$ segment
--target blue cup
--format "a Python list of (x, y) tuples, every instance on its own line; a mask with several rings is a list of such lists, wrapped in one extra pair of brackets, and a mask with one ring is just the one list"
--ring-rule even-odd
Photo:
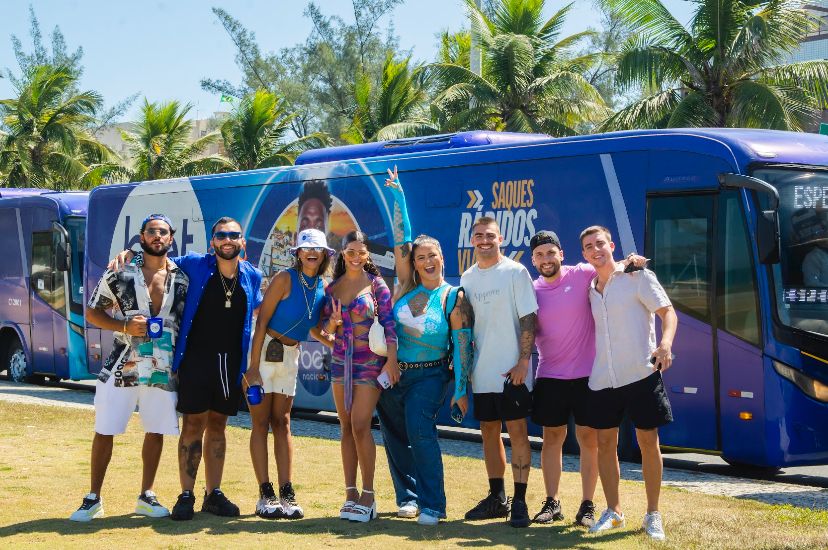
[(246, 393), (247, 400), (250, 405), (257, 405), (261, 403), (265, 392), (264, 391), (263, 386), (257, 384), (248, 386)]
[(147, 320), (147, 336), (150, 338), (160, 338), (163, 333), (163, 326), (164, 322), (162, 317), (153, 317), (148, 319)]

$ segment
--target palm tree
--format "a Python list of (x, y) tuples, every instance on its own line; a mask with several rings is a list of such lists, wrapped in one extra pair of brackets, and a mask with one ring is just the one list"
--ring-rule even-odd
[(379, 89), (374, 91), (369, 75), (363, 71), (358, 74), (354, 89), (355, 110), (351, 124), (342, 134), (342, 138), (349, 143), (360, 143), (436, 133), (438, 129), (429, 122), (425, 105), (427, 97), (427, 87), (424, 79), (425, 75), (420, 66), (409, 67), (410, 57), (397, 61), (390, 52), (383, 65)]
[(221, 126), (221, 134), (229, 160), (235, 170), (248, 170), (268, 167), (292, 165), (297, 155), (306, 150), (328, 146), (331, 142), (325, 133), (315, 132), (291, 141), (286, 141), (285, 137), (291, 130), (291, 123), (296, 115), (287, 113), (284, 107), (284, 102), (271, 93), (261, 89), (242, 99), (238, 106)]
[(215, 155), (204, 156), (205, 149), (219, 140), (219, 132), (212, 132), (191, 142), (192, 122), (185, 117), (193, 107), (189, 104), (181, 105), (177, 100), (161, 103), (150, 102), (145, 99), (140, 118), (133, 124), (133, 130), (122, 132), (122, 137), (129, 146), (132, 166), (128, 171), (131, 181), (143, 181), (222, 172), (232, 170), (233, 166), (223, 157)]
[(88, 129), (95, 123), (95, 114), (102, 104), (102, 98), (94, 91), (76, 92), (77, 77), (75, 72), (67, 66), (38, 65), (33, 67), (16, 84), (17, 98), (0, 100), (0, 113), (5, 131), (0, 132), (0, 179), (13, 186), (51, 187), (56, 190), (81, 187), (85, 188), (101, 183), (118, 167), (114, 153), (93, 138)]
[(547, 20), (542, 19), (545, 0), (498, 0), (490, 17), (476, 7), (472, 0), (465, 0), (472, 19), (472, 33), (477, 36), (482, 47), (483, 75), (474, 74), (468, 66), (443, 62), (432, 64), (429, 69), (446, 87), (435, 100), (438, 109), (444, 106), (462, 104), (465, 108), (451, 115), (447, 123), (451, 130), (479, 127), (522, 132), (544, 132), (556, 135), (576, 134), (575, 128), (583, 123), (600, 119), (606, 114), (603, 100), (597, 90), (584, 78), (583, 73), (596, 60), (594, 55), (573, 56), (573, 47), (592, 33), (587, 31), (559, 39), (560, 31), (572, 4), (565, 6)]
[(618, 83), (627, 87), (642, 86), (647, 92), (644, 97), (619, 111), (604, 123), (605, 129), (623, 129), (641, 127), (758, 127), (776, 129), (801, 130), (817, 120), (820, 108), (828, 106), (828, 60), (782, 63), (814, 24), (812, 18), (793, 0), (696, 0), (695, 13), (688, 27), (680, 24), (659, 0), (603, 0), (606, 6), (638, 32), (625, 43), (618, 55)]

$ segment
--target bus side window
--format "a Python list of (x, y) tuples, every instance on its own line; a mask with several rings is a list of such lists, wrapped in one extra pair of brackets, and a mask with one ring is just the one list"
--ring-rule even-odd
[(20, 236), (18, 231), (17, 218), (17, 214), (15, 208), (5, 208), (0, 210), (0, 255), (0, 279), (5, 280), (9, 284), (22, 287), (25, 273), (22, 274)]
[(36, 232), (32, 234), (32, 251), (31, 282), (32, 288), (36, 294), (54, 309), (60, 312), (65, 311), (64, 273), (57, 270), (56, 263), (57, 242), (58, 236), (53, 230), (47, 232)]
[(653, 260), (651, 266), (675, 307), (679, 310), (709, 323), (712, 285), (711, 267), (713, 232), (713, 197), (709, 195), (685, 195), (677, 196), (649, 197), (647, 203), (648, 215), (646, 243), (646, 255)]
[(718, 255), (720, 268), (720, 296), (718, 302), (718, 316), (720, 328), (755, 345), (760, 345), (760, 332), (757, 308), (757, 290), (750, 243), (741, 204), (740, 191), (721, 192), (719, 200), (719, 236), (718, 241), (720, 250)]

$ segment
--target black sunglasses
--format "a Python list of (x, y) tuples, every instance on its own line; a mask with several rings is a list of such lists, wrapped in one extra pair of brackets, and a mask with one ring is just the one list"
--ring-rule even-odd
[(218, 231), (213, 234), (213, 238), (217, 241), (222, 241), (228, 239), (232, 241), (238, 241), (241, 237), (241, 233), (237, 231)]

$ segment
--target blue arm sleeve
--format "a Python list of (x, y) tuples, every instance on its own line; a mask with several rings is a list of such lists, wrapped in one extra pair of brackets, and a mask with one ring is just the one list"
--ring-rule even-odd
[(400, 180), (395, 180), (396, 186), (391, 186), (385, 185), (383, 188), (386, 198), (392, 206), (392, 227), (394, 235), (394, 245), (399, 246), (413, 241), (412, 234), (411, 225), (408, 214), (405, 195)]
[(467, 394), (467, 387), (473, 367), (473, 359), (472, 328), (464, 328), (452, 330), (453, 349), (453, 362), (455, 374), (455, 384), (454, 399), (457, 400)]

